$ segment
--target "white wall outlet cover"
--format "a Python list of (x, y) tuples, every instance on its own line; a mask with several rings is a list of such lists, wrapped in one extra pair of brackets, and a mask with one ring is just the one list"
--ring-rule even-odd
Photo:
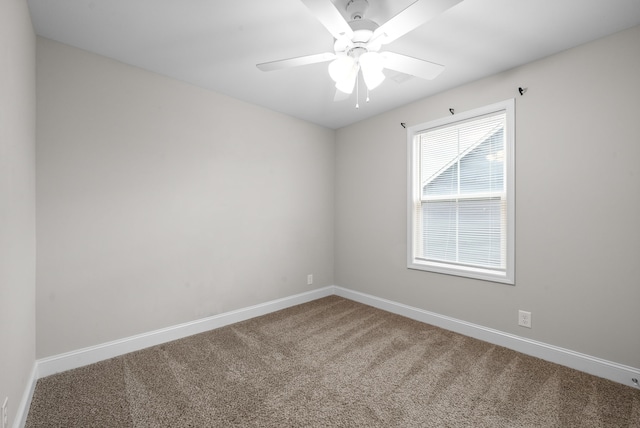
[(531, 328), (531, 312), (520, 310), (519, 309), (518, 318), (518, 323), (519, 325), (524, 327)]

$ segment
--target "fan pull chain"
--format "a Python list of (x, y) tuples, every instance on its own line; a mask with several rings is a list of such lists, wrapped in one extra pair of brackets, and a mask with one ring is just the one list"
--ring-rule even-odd
[(369, 94), (369, 89), (367, 86), (366, 95), (366, 103), (369, 103), (370, 99)]
[(356, 76), (356, 104), (355, 108), (358, 109), (359, 109), (359, 73), (360, 75), (359, 71), (358, 74)]

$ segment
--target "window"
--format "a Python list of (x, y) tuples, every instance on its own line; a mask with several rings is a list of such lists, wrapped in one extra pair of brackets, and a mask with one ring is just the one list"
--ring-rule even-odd
[(514, 100), (508, 100), (493, 105), (408, 128), (409, 177), (408, 238), (408, 268), (514, 284)]

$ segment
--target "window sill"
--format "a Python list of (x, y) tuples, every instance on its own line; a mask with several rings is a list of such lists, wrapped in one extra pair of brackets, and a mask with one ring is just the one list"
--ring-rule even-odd
[(511, 285), (515, 284), (513, 273), (500, 270), (485, 269), (481, 268), (455, 265), (428, 261), (414, 260), (409, 262), (407, 267), (411, 269), (450, 275), (501, 283)]

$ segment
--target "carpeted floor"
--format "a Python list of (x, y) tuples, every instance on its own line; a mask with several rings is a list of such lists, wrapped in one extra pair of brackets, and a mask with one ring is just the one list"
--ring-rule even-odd
[(640, 390), (595, 377), (338, 297), (332, 296), (264, 316), (38, 380), (26, 427), (420, 427), (640, 427)]

